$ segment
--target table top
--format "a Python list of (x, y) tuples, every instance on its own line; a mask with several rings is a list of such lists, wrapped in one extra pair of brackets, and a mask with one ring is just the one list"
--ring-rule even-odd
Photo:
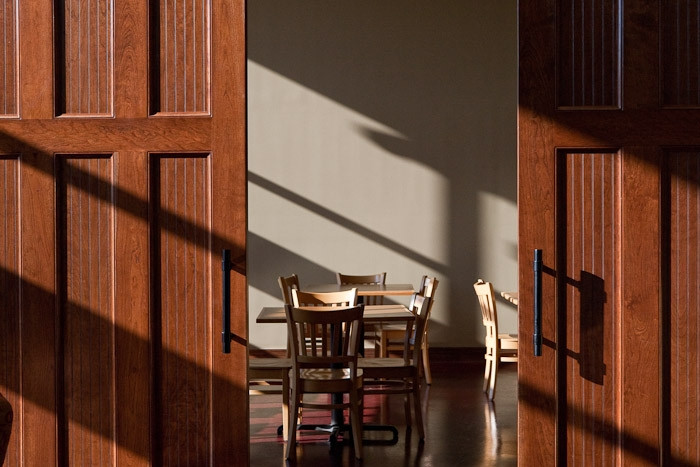
[(517, 306), (518, 304), (518, 292), (501, 292), (501, 296), (508, 301)]
[(339, 285), (334, 283), (332, 284), (320, 284), (310, 285), (302, 288), (302, 290), (312, 292), (335, 292), (348, 290), (357, 287), (359, 296), (374, 296), (397, 295), (412, 295), (415, 291), (412, 284), (385, 284), (381, 285), (363, 284), (357, 284)]
[[(403, 305), (397, 304), (389, 305), (366, 305), (363, 314), (363, 322), (370, 322), (399, 321), (406, 322), (412, 321), (416, 318), (411, 311)], [(256, 319), (256, 323), (286, 323), (285, 310), (281, 305), (277, 307), (263, 307)]]

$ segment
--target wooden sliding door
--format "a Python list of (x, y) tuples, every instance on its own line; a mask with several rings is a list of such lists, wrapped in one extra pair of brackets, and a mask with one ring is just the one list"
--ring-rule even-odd
[[(693, 1), (591, 0), (527, 0), (519, 4), (519, 264), (520, 270), (519, 465), (663, 465), (688, 466), (700, 464), (700, 300), (700, 236), (700, 7)], [(533, 355), (534, 309), (533, 250), (543, 250), (542, 325), (543, 355)]]
[[(245, 465), (248, 461), (246, 350), (247, 322), (245, 264), (246, 234), (245, 23), (244, 0), (0, 0), (0, 76), (0, 390), (13, 406), (15, 420), (5, 465)], [(238, 260), (232, 280), (232, 330), (238, 336), (229, 355), (221, 352), (221, 249), (230, 248)]]

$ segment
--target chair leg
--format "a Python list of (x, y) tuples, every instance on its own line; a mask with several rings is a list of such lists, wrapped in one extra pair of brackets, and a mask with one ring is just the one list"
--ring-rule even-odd
[(483, 388), (483, 392), (487, 392), (490, 382), (491, 364), (492, 360), (487, 356), (486, 358), (485, 356), (485, 368), (484, 377)]
[(300, 403), (300, 397), (297, 392), (297, 388), (293, 387), (291, 390), (291, 406), (289, 412), (288, 425), (288, 437), (285, 452), (285, 459), (289, 459), (295, 457), (296, 453), (296, 434), (297, 430), (296, 421), (298, 417), (298, 411)]
[(388, 346), (387, 331), (384, 330), (379, 333), (379, 337), (376, 341), (375, 348), (375, 353), (381, 358), (385, 358), (388, 356), (387, 347)]
[(422, 407), (420, 393), (420, 387), (419, 383), (420, 379), (417, 374), (416, 375), (413, 381), (413, 395), (414, 409), (415, 421), (418, 428), (419, 440), (423, 441), (425, 437), (423, 421), (422, 412)]
[(489, 400), (493, 400), (495, 392), (496, 386), (497, 373), (498, 359), (495, 358), (491, 360), (491, 372), (489, 381), (488, 398)]
[(282, 378), (282, 409), (283, 431), (283, 440), (286, 441), (288, 440), (290, 422), (289, 424), (289, 397), (289, 379), (288, 375)]
[(355, 457), (358, 459), (362, 459), (362, 430), (363, 396), (360, 392), (361, 390), (356, 391), (351, 391), (349, 396), (350, 400), (350, 419), (353, 441), (355, 452)]
[(410, 430), (413, 422), (411, 414), (410, 398), (410, 394), (406, 393), (404, 397), (404, 408), (406, 424), (407, 428)]
[(427, 341), (427, 336), (428, 335), (424, 336), (424, 341), (423, 345), (422, 350), (423, 370), (425, 379), (427, 384), (430, 385), (432, 384), (432, 378), (430, 368), (429, 351), (429, 347)]

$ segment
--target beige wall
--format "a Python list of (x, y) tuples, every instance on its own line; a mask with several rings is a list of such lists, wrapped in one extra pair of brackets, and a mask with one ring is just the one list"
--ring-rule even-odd
[[(480, 314), (471, 284), (479, 277), (492, 281), (497, 290), (516, 290), (516, 151), (517, 63), (516, 0), (458, 0), (446, 1), (367, 0), (357, 1), (303, 0), (256, 0), (248, 2), (249, 196), (249, 270), (250, 342), (254, 348), (284, 348), (285, 326), (254, 324), (260, 307), (281, 304), (276, 276), (297, 273), (304, 284), (334, 281), (334, 271), (363, 274), (387, 271), (387, 281), (417, 283), (423, 274), (435, 275), (441, 280), (432, 314), (431, 345), (435, 347), (479, 346), (484, 342)], [(516, 310), (500, 302), (501, 325), (504, 331), (516, 331)]]

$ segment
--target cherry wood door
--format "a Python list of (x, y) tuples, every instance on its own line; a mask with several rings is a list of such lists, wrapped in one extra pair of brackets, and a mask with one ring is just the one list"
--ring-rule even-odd
[[(518, 448), (519, 465), (661, 465), (688, 466), (700, 464), (700, 301), (700, 260), (698, 256), (700, 211), (700, 6), (693, 1), (603, 0), (527, 0), (519, 3), (519, 246), (520, 332)], [(533, 356), (534, 306), (533, 250), (543, 250), (542, 311), (542, 356)]]
[[(11, 403), (15, 417), (5, 465), (245, 465), (248, 461), (246, 357), (247, 322), (245, 264), (246, 207), (245, 86), (245, 21), (243, 0), (0, 0), (0, 207), (0, 391)], [(231, 354), (221, 353), (221, 250), (228, 247), (236, 259), (231, 287), (233, 344)]]

